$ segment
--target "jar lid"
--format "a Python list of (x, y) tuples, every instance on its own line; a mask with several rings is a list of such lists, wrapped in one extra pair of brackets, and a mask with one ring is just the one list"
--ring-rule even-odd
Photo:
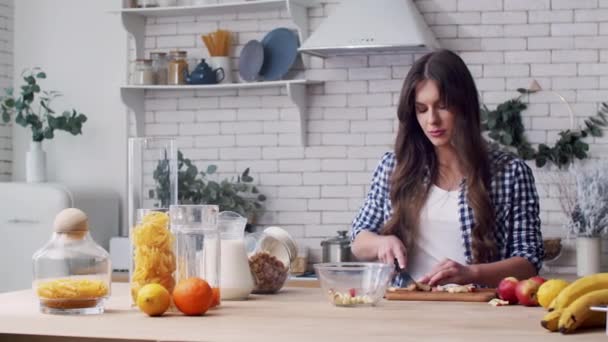
[(54, 224), (54, 231), (58, 233), (67, 233), (84, 232), (88, 232), (89, 228), (87, 215), (82, 211), (76, 208), (68, 208), (63, 210), (55, 217)]
[(162, 57), (167, 55), (167, 53), (165, 52), (150, 52), (150, 57), (155, 56)]
[(187, 51), (179, 50), (171, 50), (170, 53), (170, 55), (175, 56), (175, 55), (180, 56), (187, 56)]
[(263, 232), (277, 239), (285, 244), (288, 249), (292, 259), (296, 259), (298, 252), (298, 247), (296, 242), (289, 233), (285, 230), (276, 226), (272, 226), (265, 229)]
[(329, 245), (336, 245), (345, 246), (350, 244), (351, 243), (350, 239), (347, 235), (349, 231), (338, 231), (338, 236), (332, 237), (322, 241), (320, 246)]

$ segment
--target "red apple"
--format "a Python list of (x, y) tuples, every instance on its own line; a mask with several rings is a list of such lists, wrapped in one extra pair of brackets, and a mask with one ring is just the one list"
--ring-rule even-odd
[(526, 280), (522, 280), (517, 284), (515, 293), (519, 303), (526, 306), (538, 306), (537, 293), (538, 289), (540, 286), (537, 282), (530, 279)]
[(528, 279), (531, 280), (537, 283), (539, 286), (543, 284), (543, 283), (547, 280), (542, 277), (537, 275)]
[(515, 291), (519, 280), (514, 277), (509, 277), (502, 279), (498, 286), (497, 291), (499, 298), (509, 302), (509, 304), (513, 304), (517, 303), (517, 297)]

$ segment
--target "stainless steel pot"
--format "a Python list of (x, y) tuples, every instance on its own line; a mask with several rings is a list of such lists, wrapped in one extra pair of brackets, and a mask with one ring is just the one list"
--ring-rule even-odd
[(347, 235), (349, 231), (338, 231), (338, 236), (332, 237), (328, 239), (321, 242), (322, 250), (322, 262), (345, 262), (352, 261), (353, 259), (351, 251), (351, 244), (350, 239)]

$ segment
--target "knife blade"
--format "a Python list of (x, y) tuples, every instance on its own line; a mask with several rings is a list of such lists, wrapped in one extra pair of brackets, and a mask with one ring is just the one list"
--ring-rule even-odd
[(418, 283), (414, 280), (406, 269), (402, 269), (399, 265), (399, 264), (396, 258), (393, 264), (395, 264), (395, 268), (396, 276), (398, 276), (402, 279), (402, 283), (399, 285), (402, 287), (406, 287), (411, 284), (415, 284), (418, 288)]

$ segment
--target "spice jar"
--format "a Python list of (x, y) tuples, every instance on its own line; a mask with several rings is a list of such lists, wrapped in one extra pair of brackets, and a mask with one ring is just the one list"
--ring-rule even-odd
[(298, 248), (297, 256), (291, 264), (291, 274), (295, 276), (303, 275), (307, 272), (308, 262), (308, 253), (309, 255), (308, 247), (303, 246)]
[(40, 300), (40, 312), (51, 314), (99, 314), (104, 312), (104, 301), (110, 296), (111, 270), (109, 254), (91, 238), (89, 232), (88, 219), (85, 213), (75, 208), (69, 208), (60, 212), (56, 217), (54, 223), (54, 232), (50, 241), (33, 255), (34, 282), (32, 287)]
[(187, 52), (185, 51), (174, 50), (170, 52), (170, 60), (168, 64), (168, 76), (167, 83), (170, 85), (179, 85), (186, 84), (186, 75), (188, 71)]
[(135, 66), (132, 77), (132, 84), (137, 85), (150, 85), (154, 84), (155, 75), (152, 66), (152, 59), (137, 59), (135, 62)]
[(155, 84), (160, 85), (166, 85), (167, 83), (168, 70), (167, 69), (167, 54), (163, 52), (153, 52), (149, 54), (152, 61), (152, 68), (154, 73), (155, 79)]
[(157, 0), (137, 0), (137, 6), (142, 8), (151, 7), (157, 7), (158, 5)]
[(248, 235), (246, 239), (248, 248), (249, 262), (254, 281), (254, 289), (251, 293), (262, 294), (272, 294), (278, 292), (283, 286), (289, 274), (290, 266), (297, 256), (297, 246), (295, 242), (286, 231), (278, 227), (270, 227), (261, 232), (253, 233)]

